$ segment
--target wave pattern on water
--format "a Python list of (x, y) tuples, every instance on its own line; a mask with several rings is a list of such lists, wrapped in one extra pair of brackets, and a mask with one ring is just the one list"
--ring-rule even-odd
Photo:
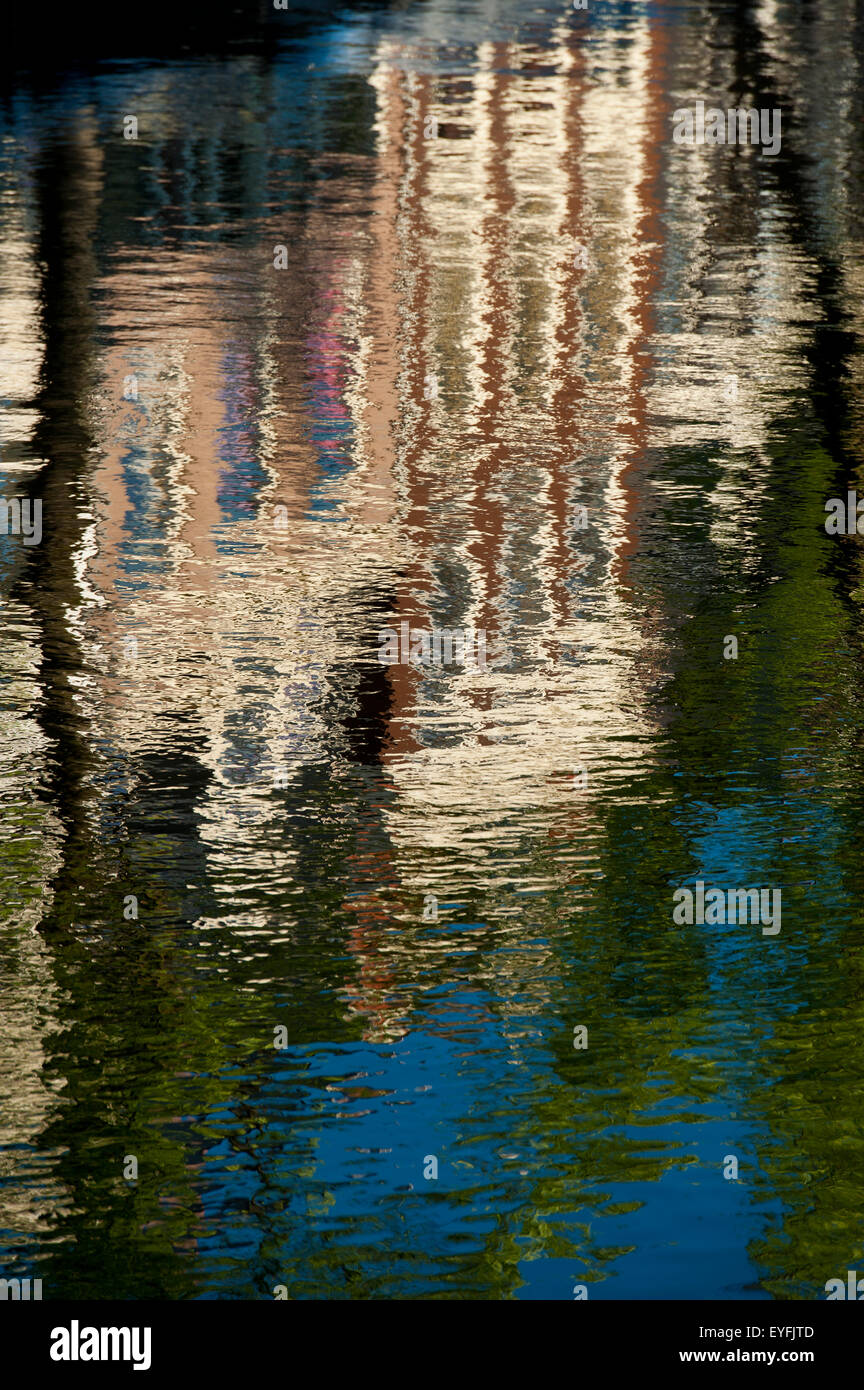
[[(580, 1283), (595, 1297), (811, 1298), (860, 1258), (862, 914), (862, 562), (854, 540), (825, 534), (825, 501), (857, 485), (862, 441), (861, 17), (851, 0), (819, 7), (607, 3), (593, 7), (427, 4), (340, 11), (213, 57), (95, 63), (40, 85), (22, 77), (0, 113), (0, 310), (5, 382), (0, 428), (5, 495), (42, 501), (42, 540), (0, 535), (0, 863), (0, 1250), (3, 1274), (40, 1276), (50, 1297), (269, 1297), (279, 1284), (294, 1298), (569, 1298)], [(698, 101), (783, 108), (782, 152), (674, 144), (672, 112)], [(672, 892), (693, 884), (783, 888), (783, 932), (769, 939), (754, 924), (674, 924)], [(382, 633), (483, 632), (486, 663), (382, 663)]]

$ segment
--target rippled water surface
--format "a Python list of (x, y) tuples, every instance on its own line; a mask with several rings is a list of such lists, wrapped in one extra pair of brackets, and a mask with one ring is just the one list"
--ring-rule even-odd
[[(429, 1), (298, 16), (259, 10), (244, 41), (144, 58), (122, 54), (11, 75), (0, 108), (0, 435), (4, 496), (42, 500), (42, 540), (0, 534), (0, 1262), (3, 1274), (42, 1277), (45, 1297), (272, 1298), (522, 1298), (632, 1298), (811, 1299), (863, 1257), (864, 828), (864, 567), (858, 538), (825, 534), (825, 502), (863, 484), (862, 15), (852, 0), (820, 4), (511, 3)], [(698, 101), (783, 109), (782, 151), (674, 144), (671, 113)], [(673, 892), (696, 885), (781, 888), (783, 929), (673, 922)], [(484, 631), (487, 665), (382, 664), (378, 634), (401, 626)]]

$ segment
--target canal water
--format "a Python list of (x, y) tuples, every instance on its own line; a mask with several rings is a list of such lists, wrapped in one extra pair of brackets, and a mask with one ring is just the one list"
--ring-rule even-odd
[[(0, 106), (0, 476), (9, 519), (0, 548), (0, 1275), (42, 1278), (44, 1299), (813, 1299), (864, 1261), (864, 570), (860, 538), (826, 531), (826, 503), (863, 485), (862, 16), (855, 3), (711, 3), (428, 0), (286, 13), (260, 5), (211, 43), (203, 15), (193, 41), (163, 50), (145, 25), (138, 44), (5, 71)], [(675, 143), (673, 115), (697, 105), (782, 112), (782, 147)], [(780, 892), (782, 918), (674, 911), (697, 887)]]

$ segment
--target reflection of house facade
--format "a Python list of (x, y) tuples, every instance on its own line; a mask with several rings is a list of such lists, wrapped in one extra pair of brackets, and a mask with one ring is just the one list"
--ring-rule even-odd
[[(518, 843), (507, 817), (535, 812), (567, 831), (593, 831), (592, 792), (608, 766), (640, 768), (655, 724), (644, 697), (644, 665), (658, 616), (636, 607), (629, 577), (649, 501), (674, 496), (680, 480), (647, 470), (653, 450), (711, 443), (722, 457), (713, 509), (716, 544), (731, 545), (749, 499), (737, 484), (735, 452), (762, 456), (802, 341), (801, 251), (782, 230), (782, 188), (765, 182), (763, 198), (735, 197), (735, 178), (754, 179), (752, 161), (673, 147), (668, 117), (679, 102), (730, 85), (735, 74), (707, 52), (700, 14), (669, 31), (649, 17), (610, 10), (601, 25), (564, 16), (528, 42), (486, 39), (461, 52), (458, 71), (430, 40), (369, 39), (369, 84), (376, 110), (361, 153), (333, 155), (322, 116), (307, 161), (321, 181), (303, 205), (290, 197), (305, 110), (324, 105), (309, 76), (241, 66), (199, 76), (193, 115), (164, 72), (140, 100), (142, 141), (150, 142), (139, 211), (146, 230), (133, 248), (118, 234), (96, 288), (99, 389), (91, 403), (93, 512), (73, 554), (77, 588), (67, 621), (87, 659), (72, 696), (98, 733), (93, 757), (118, 757), (129, 780), (171, 717), (189, 720), (204, 776), (198, 830), (216, 891), (262, 877), (290, 883), (299, 859), (272, 782), (336, 762), (380, 763), (390, 797), (368, 796), (391, 853), (369, 873), (370, 942), (394, 896), (419, 904), (425, 890), (459, 895), (499, 883), (487, 846)], [(504, 663), (483, 674), (378, 667), (376, 631), (405, 620), (417, 628), (480, 627)], [(818, 66), (818, 36), (780, 31), (770, 5), (757, 19), (778, 64)], [(850, 150), (852, 56), (844, 57), (838, 97), (815, 131), (822, 150)], [(230, 141), (255, 221), (254, 251), (232, 224), (233, 177), (216, 155)], [(849, 234), (849, 213), (826, 160), (816, 161), (832, 246)], [(82, 135), (95, 199), (117, 173), (89, 126)], [(357, 753), (348, 725), (374, 716), (382, 727)], [(550, 849), (536, 886), (568, 878)], [(738, 208), (763, 208), (764, 226), (734, 227)], [(279, 112), (263, 132), (243, 116), (265, 104)], [(290, 270), (273, 270), (274, 245), (290, 247)], [(254, 928), (271, 927), (266, 910), (243, 906)], [(573, 791), (572, 771), (587, 765), (588, 790)], [(138, 400), (123, 400), (123, 382), (137, 376)], [(728, 374), (739, 378), (736, 402), (722, 394)], [(746, 263), (739, 243), (760, 246)]]
[[(605, 129), (601, 97), (593, 119), (579, 42), (564, 28), (547, 50), (525, 54), (515, 45), (482, 45), (475, 71), (449, 84), (410, 72), (411, 57), (384, 47), (372, 78), (379, 100), (377, 182), (380, 206), (396, 210), (397, 247), (377, 260), (391, 266), (389, 294), (403, 323), (398, 402), (390, 430), (400, 480), (407, 561), (392, 619), (427, 628), (453, 622), (485, 630), (506, 664), (482, 678), (470, 673), (435, 679), (394, 668), (390, 737), (383, 760), (401, 795), (390, 816), (390, 833), (410, 858), (413, 843), (442, 857), (442, 872), (484, 876), (485, 831), (514, 809), (545, 805), (567, 820), (584, 818), (591, 796), (575, 799), (569, 789), (571, 769), (585, 761), (601, 777), (603, 755), (621, 757), (628, 739), (649, 726), (622, 713), (633, 708), (633, 675), (626, 651), (638, 647), (639, 632), (619, 598), (612, 571), (627, 539), (629, 500), (620, 480), (631, 453), (643, 440), (630, 427), (644, 409), (630, 351), (641, 330), (640, 307), (653, 286), (640, 279), (636, 233), (648, 213), (644, 162), (607, 150), (593, 190), (587, 156), (591, 133)], [(617, 184), (620, 196), (608, 213), (610, 270), (600, 264), (592, 240), (599, 206)], [(586, 301), (605, 322), (604, 373), (595, 372), (586, 344)], [(634, 47), (634, 115), (651, 78), (648, 28)], [(441, 576), (458, 568), (463, 599), (458, 613), (440, 611)], [(589, 506), (589, 530), (574, 530), (578, 504)], [(428, 379), (438, 382), (438, 398), (424, 398)], [(579, 245), (590, 248), (590, 269), (582, 269)], [(439, 138), (423, 138), (435, 117)]]

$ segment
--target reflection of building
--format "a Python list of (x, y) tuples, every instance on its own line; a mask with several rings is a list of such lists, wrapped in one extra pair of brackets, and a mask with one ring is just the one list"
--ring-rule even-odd
[[(628, 648), (635, 650), (640, 636), (619, 597), (613, 569), (626, 546), (631, 500), (621, 481), (634, 450), (644, 447), (644, 390), (632, 347), (646, 331), (644, 304), (655, 285), (644, 273), (639, 234), (652, 217), (654, 128), (644, 131), (645, 158), (623, 157), (610, 144), (586, 175), (592, 133), (606, 128), (603, 97), (586, 92), (581, 46), (563, 29), (547, 52), (521, 53), (517, 45), (483, 45), (475, 72), (449, 85), (410, 72), (410, 57), (384, 46), (372, 78), (378, 97), (378, 265), (390, 275), (380, 293), (393, 307), (382, 319), (402, 323), (400, 358), (367, 373), (368, 392), (391, 402), (390, 433), (380, 432), (363, 461), (384, 468), (388, 446), (395, 452), (406, 559), (391, 619), (429, 627), (446, 620), (486, 629), (493, 645), (513, 649), (513, 665), (482, 678), (469, 674), (421, 686), (417, 673), (393, 667), (390, 735), (384, 761), (401, 794), (391, 816), (392, 834), (407, 850), (416, 833), (426, 851), (466, 853), (472, 820), (480, 831), (518, 806), (555, 805), (565, 818), (587, 814), (561, 787), (575, 764), (623, 754), (626, 740), (649, 726), (621, 715), (634, 704)], [(638, 129), (657, 61), (647, 25), (631, 48), (633, 77), (626, 93)], [(584, 306), (588, 302), (608, 335), (600, 373), (589, 358)], [(442, 576), (456, 569), (462, 597), (459, 613), (441, 612)], [(579, 597), (587, 587), (602, 593), (602, 619), (587, 620)], [(592, 243), (601, 209), (610, 220), (604, 234), (607, 270)], [(576, 506), (584, 502), (593, 521), (587, 532), (573, 531)], [(440, 384), (437, 399), (423, 398), (430, 376)], [(574, 460), (581, 455), (591, 476), (579, 481)], [(577, 248), (590, 247), (590, 270), (583, 270)], [(389, 392), (378, 385), (385, 369), (395, 378)], [(615, 709), (619, 747), (610, 726), (609, 709)], [(485, 857), (485, 842), (477, 840), (478, 869)], [(432, 116), (440, 137), (426, 140)]]
[[(679, 101), (734, 83), (734, 54), (705, 45), (702, 13), (675, 17), (674, 36), (650, 15), (610, 11), (602, 23), (556, 22), (529, 42), (486, 40), (461, 53), (458, 73), (434, 44), (370, 38), (371, 123), (348, 154), (327, 147), (326, 84), (282, 65), (226, 64), (177, 84), (171, 70), (153, 71), (138, 101), (145, 160), (114, 141), (116, 89), (108, 87), (102, 147), (91, 119), (75, 137), (86, 172), (87, 241), (101, 227), (110, 242), (90, 298), (99, 386), (88, 403), (92, 464), (79, 481), (93, 508), (70, 550), (63, 618), (82, 657), (68, 702), (92, 728), (90, 759), (117, 763), (131, 789), (149, 749), (183, 720), (202, 771), (196, 826), (216, 893), (254, 882), (294, 883), (300, 851), (271, 785), (284, 768), (293, 795), (303, 771), (340, 764), (384, 767), (367, 798), (390, 855), (374, 863), (381, 882), (416, 899), (438, 886), (455, 895), (498, 882), (488, 851), (494, 836), (505, 850), (519, 838), (507, 819), (535, 811), (560, 829), (594, 829), (593, 792), (608, 766), (640, 768), (655, 716), (643, 694), (658, 612), (641, 605), (631, 571), (653, 499), (674, 500), (686, 484), (655, 465), (659, 450), (709, 445), (720, 455), (711, 522), (717, 548), (732, 545), (753, 493), (739, 485), (735, 451), (762, 458), (792, 372), (802, 380), (803, 254), (784, 222), (784, 190), (735, 154), (674, 148), (667, 118)], [(508, 662), (484, 674), (379, 667), (375, 632), (402, 620), (418, 627), (479, 627)], [(853, 58), (844, 54), (838, 96), (813, 137), (849, 169)], [(782, 30), (770, 5), (757, 18), (778, 64), (821, 71), (810, 32)], [(825, 198), (825, 243), (835, 251), (853, 224), (826, 156), (812, 174)], [(15, 338), (15, 395), (26, 396), (37, 359)], [(272, 928), (268, 910), (237, 893), (252, 930)], [(33, 253), (24, 257), (22, 311), (34, 317)], [(33, 424), (20, 400), (12, 416), (13, 451)], [(27, 243), (26, 219), (3, 212), (14, 246)], [(301, 154), (318, 181), (293, 200)], [(290, 270), (273, 270), (273, 246), (290, 247)], [(550, 849), (537, 882), (553, 882), (560, 870)], [(585, 763), (589, 788), (574, 794), (571, 772)], [(724, 399), (726, 375), (738, 376), (738, 401)], [(138, 377), (138, 401), (122, 399), (128, 375)], [(848, 271), (849, 296), (861, 306), (855, 269)], [(588, 507), (589, 528), (576, 530), (578, 507)], [(265, 129), (248, 114), (276, 110)]]

